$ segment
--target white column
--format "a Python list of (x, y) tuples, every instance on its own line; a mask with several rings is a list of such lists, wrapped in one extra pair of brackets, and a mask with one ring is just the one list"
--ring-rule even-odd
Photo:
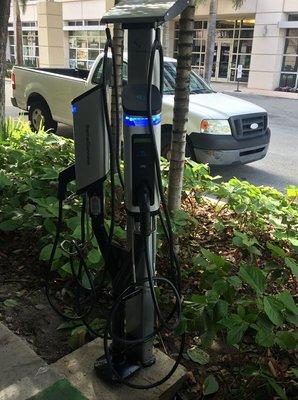
[(62, 11), (62, 2), (56, 2), (42, 1), (42, 2), (37, 3), (38, 37), (39, 37), (39, 63), (40, 67), (45, 67), (60, 68), (65, 67), (64, 42)]
[(253, 88), (271, 90), (275, 90), (279, 84), (285, 40), (285, 30), (279, 28), (279, 22), (284, 20), (288, 17), (283, 11), (283, 6), (284, 0), (259, 0), (257, 6), (256, 21), (255, 25), (249, 78), (248, 85), (249, 88)]

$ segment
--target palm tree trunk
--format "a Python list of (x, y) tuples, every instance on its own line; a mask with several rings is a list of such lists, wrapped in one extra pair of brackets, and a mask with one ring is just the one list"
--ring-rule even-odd
[(20, 12), (19, 1), (17, 0), (13, 0), (14, 18), (14, 23), (15, 43), (15, 47), (16, 65), (22, 66), (23, 64), (23, 51), (22, 30), (22, 25), (20, 16)]
[(207, 82), (210, 82), (212, 74), (212, 70), (214, 57), (215, 44), (216, 32), (216, 23), (218, 4), (218, 0), (211, 0), (210, 3), (210, 7), (208, 25), (208, 33), (206, 49), (205, 64), (205, 68), (204, 77)]
[(0, 128), (4, 124), (5, 114), (5, 72), (6, 50), (7, 42), (8, 26), (8, 22), (10, 11), (10, 0), (0, 0), (1, 7), (0, 18)]
[(174, 212), (180, 208), (185, 158), (186, 134), (186, 125), (188, 121), (189, 103), (189, 83), (192, 61), (193, 38), (195, 7), (195, 0), (190, 0), (189, 5), (181, 15), (179, 25), (178, 53), (177, 60), (177, 70), (175, 94), (173, 122), (173, 133), (169, 177), (168, 206), (170, 212)]
[[(111, 121), (112, 135), (114, 151), (118, 149), (120, 157), (121, 153), (122, 127), (122, 74), (123, 54), (123, 50), (124, 32), (120, 24), (114, 24), (113, 41), (114, 48), (116, 61), (116, 74), (117, 84), (118, 98), (116, 98), (114, 87), (112, 91), (111, 106)], [(117, 103), (118, 101), (119, 115), (119, 125), (120, 131), (119, 140), (118, 144), (116, 141), (117, 137), (116, 130), (116, 109)], [(119, 1), (120, 0), (115, 0), (115, 6)]]
[[(114, 31), (113, 42), (115, 54), (116, 64), (116, 74), (117, 84), (118, 98), (116, 98), (114, 86), (112, 92), (111, 117), (111, 121), (112, 133), (114, 149), (116, 152), (117, 148), (120, 152), (121, 146), (120, 147), (122, 132), (122, 101), (121, 103), (122, 95), (122, 74), (123, 52), (123, 37), (124, 39), (123, 29), (121, 28), (121, 24), (114, 24)], [(116, 137), (117, 139), (116, 130), (116, 109), (117, 103), (118, 101), (119, 115), (119, 121), (120, 135), (119, 139), (120, 143), (116, 143)]]

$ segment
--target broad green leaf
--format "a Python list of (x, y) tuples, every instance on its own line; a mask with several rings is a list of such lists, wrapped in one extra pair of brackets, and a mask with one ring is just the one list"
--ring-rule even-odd
[(254, 289), (258, 294), (262, 294), (264, 292), (266, 285), (266, 278), (264, 274), (261, 269), (253, 266), (242, 265), (238, 274), (242, 280), (242, 281), (246, 283)]
[[(39, 257), (40, 260), (45, 261), (49, 261), (51, 254), (53, 246), (52, 244), (47, 244), (49, 245), (44, 246), (41, 251)], [(55, 253), (54, 260), (56, 260), (62, 256), (62, 252), (60, 248), (57, 248)]]
[(44, 221), (43, 225), (47, 232), (52, 234), (55, 233), (56, 229), (56, 226), (52, 219), (48, 218), (47, 217)]
[(298, 315), (295, 315), (291, 312), (287, 312), (286, 311), (285, 316), (287, 320), (287, 321), (296, 326), (298, 326)]
[(294, 247), (298, 247), (298, 239), (294, 237), (288, 237), (287, 239)]
[(84, 326), (79, 326), (75, 328), (74, 328), (72, 332), (71, 331), (71, 336), (69, 340), (69, 343), (72, 348), (75, 349), (85, 344), (85, 340), (87, 331), (87, 328)]
[(210, 265), (209, 261), (206, 260), (206, 259), (199, 255), (198, 255), (193, 258), (193, 265), (196, 266), (200, 266), (206, 268), (208, 268)]
[(99, 263), (101, 259), (101, 255), (99, 251), (100, 250), (95, 249), (91, 249), (93, 250), (89, 251), (88, 256), (87, 255), (88, 261), (92, 264), (97, 264)]
[(260, 256), (261, 254), (260, 250), (255, 246), (252, 246), (248, 247), (248, 249), (249, 253)]
[(298, 337), (294, 332), (286, 331), (279, 331), (276, 333), (276, 337), (275, 341), (281, 348), (286, 349), (296, 349), (298, 345)]
[(73, 231), (77, 228), (76, 227), (80, 226), (81, 220), (82, 219), (78, 216), (73, 216), (75, 217), (68, 218), (66, 221), (67, 226)]
[(59, 325), (56, 329), (59, 330), (65, 330), (72, 329), (78, 326), (81, 326), (82, 324), (82, 322), (80, 321), (66, 321)]
[(0, 223), (0, 230), (7, 232), (12, 231), (13, 231), (17, 228), (18, 224), (15, 220), (7, 220)]
[(82, 278), (82, 283), (83, 287), (87, 289), (87, 290), (91, 290), (91, 287), (90, 280), (87, 274), (85, 273), (87, 272), (84, 272)]
[(278, 246), (273, 244), (274, 243), (267, 242), (267, 247), (273, 254), (282, 258), (284, 258), (286, 257), (286, 253), (285, 252), (282, 248)]
[(206, 396), (217, 392), (219, 388), (219, 386), (217, 381), (213, 374), (211, 374), (207, 376), (203, 384), (203, 392), (204, 396)]
[(201, 252), (206, 259), (210, 261), (218, 267), (223, 267), (231, 263), (229, 263), (229, 262), (222, 257), (214, 253), (207, 249), (203, 248), (201, 248)]
[(4, 188), (5, 186), (9, 186), (13, 183), (12, 182), (7, 176), (5, 171), (4, 170), (0, 170), (0, 189)]
[(241, 318), (238, 314), (233, 314), (229, 316), (220, 321), (221, 324), (228, 328), (227, 337), (227, 343), (230, 345), (234, 345), (240, 342), (245, 332), (248, 328), (249, 327), (249, 323), (248, 323)]
[(291, 372), (293, 373), (297, 380), (298, 378), (298, 368), (293, 368), (295, 367), (291, 368)]
[(242, 305), (238, 305), (237, 308), (237, 313), (243, 320), (244, 318), (246, 313), (245, 309)]
[(227, 291), (228, 287), (225, 280), (223, 279), (218, 279), (213, 283), (212, 290), (216, 292), (217, 294), (221, 295)]
[(241, 280), (238, 276), (234, 275), (228, 278), (228, 282), (234, 287), (234, 289), (238, 290), (241, 289), (242, 285), (242, 281)]
[(191, 301), (195, 303), (205, 305), (206, 303), (206, 296), (204, 296), (195, 294), (191, 296)]
[(268, 382), (275, 391), (279, 397), (283, 400), (288, 400), (288, 398), (286, 394), (284, 389), (278, 384), (277, 384), (276, 380), (267, 376), (266, 377), (266, 378)]
[(256, 343), (261, 346), (266, 347), (268, 348), (273, 346), (274, 344), (274, 340), (275, 338), (273, 332), (271, 331), (260, 329), (257, 332), (255, 339)]
[(282, 302), (286, 309), (296, 315), (298, 315), (298, 308), (294, 301), (293, 297), (292, 296), (289, 291), (284, 290), (286, 291), (281, 292), (275, 296), (281, 302)]
[(218, 321), (226, 317), (228, 313), (228, 306), (229, 306), (228, 302), (225, 301), (220, 299), (217, 302), (214, 309), (214, 317), (216, 321)]
[(118, 226), (117, 225), (114, 229), (114, 232), (115, 236), (116, 236), (121, 239), (125, 239), (126, 237), (126, 231), (120, 227)]
[(289, 186), (288, 186), (286, 190), (287, 194), (287, 196), (291, 198), (295, 198), (298, 197), (298, 187), (292, 186), (293, 185)]
[(13, 299), (7, 299), (2, 303), (8, 308), (13, 308), (17, 306), (18, 305), (18, 301)]
[(182, 315), (180, 322), (178, 326), (175, 331), (175, 335), (182, 335), (185, 331), (186, 333), (187, 327), (187, 318), (186, 318)]
[(76, 227), (71, 235), (73, 238), (77, 239), (81, 239), (82, 235), (81, 226), (80, 225), (76, 226)]
[(194, 347), (187, 350), (187, 353), (189, 357), (192, 361), (202, 365), (208, 364), (210, 357), (208, 353), (207, 353), (203, 350), (197, 347)]
[(247, 322), (244, 321), (240, 324), (235, 326), (228, 330), (227, 337), (227, 342), (229, 345), (233, 345), (238, 344), (241, 340), (243, 336), (247, 329), (248, 329), (249, 325)]
[(295, 261), (294, 259), (288, 257), (286, 258), (285, 259), (285, 263), (287, 267), (291, 269), (293, 275), (297, 278), (298, 276), (298, 266)]
[(27, 212), (30, 213), (33, 213), (36, 209), (35, 205), (29, 203), (27, 204), (22, 208)]
[(276, 300), (272, 297), (266, 296), (268, 297), (264, 297), (263, 304), (265, 313), (273, 324), (279, 326), (283, 323), (283, 319), (281, 313), (280, 314), (280, 309), (278, 305), (278, 301)]

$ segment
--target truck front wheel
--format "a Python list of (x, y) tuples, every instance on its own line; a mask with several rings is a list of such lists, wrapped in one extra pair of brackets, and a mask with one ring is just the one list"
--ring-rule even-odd
[[(169, 129), (162, 129), (161, 134), (161, 156), (165, 158), (169, 161), (171, 156), (171, 141), (172, 131)], [(197, 161), (195, 155), (194, 150), (192, 144), (189, 139), (187, 140), (185, 152), (186, 157), (190, 157), (192, 160)]]
[(37, 132), (42, 128), (44, 128), (46, 132), (47, 131), (52, 131), (50, 132), (55, 133), (57, 129), (57, 122), (53, 120), (51, 113), (48, 106), (45, 104), (41, 102), (31, 103), (29, 110), (29, 119), (31, 126), (32, 131)]

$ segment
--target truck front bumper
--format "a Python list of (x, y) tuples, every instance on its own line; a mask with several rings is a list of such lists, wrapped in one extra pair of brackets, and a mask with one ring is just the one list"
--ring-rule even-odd
[(197, 133), (193, 133), (189, 135), (188, 142), (192, 145), (195, 161), (205, 163), (212, 165), (227, 165), (244, 164), (259, 160), (265, 157), (267, 153), (269, 145), (271, 132), (269, 128), (267, 128), (266, 132), (260, 136), (241, 140), (237, 140), (233, 135), (217, 135)]

